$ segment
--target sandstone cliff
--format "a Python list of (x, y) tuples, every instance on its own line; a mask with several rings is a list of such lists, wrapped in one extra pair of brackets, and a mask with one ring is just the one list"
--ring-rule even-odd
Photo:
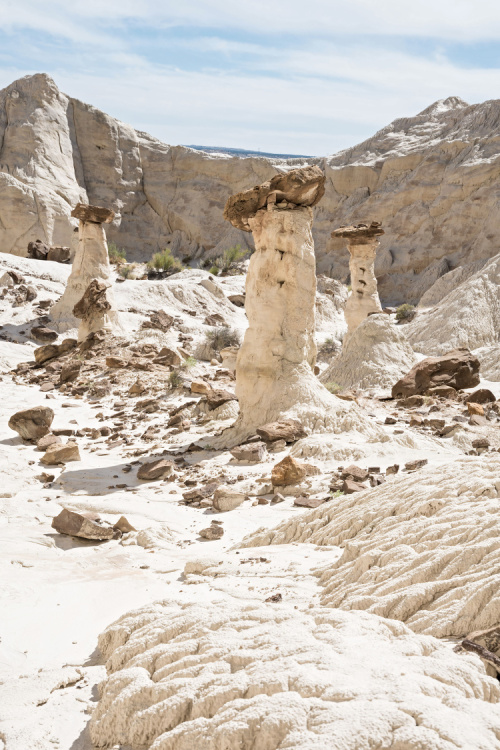
[[(263, 182), (280, 171), (304, 165), (307, 161), (231, 157), (170, 146), (60, 92), (50, 76), (38, 74), (18, 80), (0, 92), (0, 250), (25, 255), (28, 242), (38, 238), (50, 244), (69, 245), (73, 227), (68, 214), (78, 200), (112, 208), (117, 215), (108, 232), (108, 239), (126, 249), (130, 260), (146, 259), (167, 245), (186, 258), (215, 254), (235, 243), (251, 245), (251, 236), (223, 222), (222, 210), (228, 196)], [(329, 238), (333, 227), (375, 219), (383, 222), (385, 234), (382, 238), (375, 268), (380, 295), (384, 303), (417, 302), (425, 291), (450, 270), (494, 256), (498, 251), (496, 230), (500, 217), (498, 203), (500, 151), (499, 144), (500, 100), (470, 106), (458, 98), (454, 97), (435, 103), (416, 116), (396, 120), (363, 143), (336, 155), (309, 161), (322, 167), (326, 175), (326, 192), (320, 206), (315, 209), (314, 238), (319, 271), (347, 281), (349, 256), (340, 239)]]

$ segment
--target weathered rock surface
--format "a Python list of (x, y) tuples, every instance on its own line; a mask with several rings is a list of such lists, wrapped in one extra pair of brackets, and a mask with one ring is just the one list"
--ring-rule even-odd
[(277, 440), (284, 440), (288, 443), (293, 442), (303, 437), (307, 434), (298, 420), (288, 419), (266, 424), (256, 429), (256, 433), (266, 441), (269, 442), (273, 442)]
[(316, 749), (369, 750), (373, 747), (436, 750), (495, 749), (500, 731), (498, 708), (500, 693), (497, 681), (487, 676), (477, 656), (454, 653), (450, 647), (432, 638), (417, 635), (400, 623), (359, 612), (348, 612), (316, 607), (300, 613), (283, 603), (240, 606), (222, 603), (208, 609), (205, 604), (174, 607), (165, 600), (123, 616), (100, 636), (99, 647), (107, 662), (108, 677), (101, 687), (101, 699), (91, 719), (90, 738), (95, 747), (131, 746), (164, 750), (241, 750)]
[(62, 355), (69, 351), (77, 346), (77, 340), (69, 338), (63, 340), (62, 343), (58, 345), (54, 344), (50, 344), (36, 348), (34, 352), (35, 361), (39, 364), (42, 364), (47, 361)]
[(240, 492), (229, 486), (219, 486), (215, 491), (213, 497), (213, 508), (220, 512), (227, 512), (233, 510), (241, 505), (245, 501), (246, 497), (245, 493)]
[(428, 466), (415, 473), (405, 474), (393, 481), (363, 493), (360, 506), (359, 495), (341, 497), (302, 518), (284, 522), (274, 530), (259, 532), (245, 539), (242, 547), (299, 542), (320, 545), (341, 545), (344, 551), (339, 561), (325, 567), (322, 574), (323, 604), (349, 610), (358, 609), (405, 622), (415, 631), (440, 637), (455, 636), (461, 637), (474, 630), (492, 627), (500, 622), (500, 598), (495, 595), (500, 581), (500, 547), (496, 526), (500, 519), (500, 457), (496, 454), (485, 454), (480, 458), (469, 457), (441, 465), (438, 470)]
[(107, 300), (108, 288), (106, 284), (93, 279), (88, 286), (80, 300), (74, 305), (73, 312), (74, 316), (81, 320), (78, 330), (78, 341), (84, 341), (91, 333), (112, 328), (109, 313), (111, 309), (111, 303)]
[(431, 388), (442, 385), (450, 386), (457, 390), (469, 388), (479, 385), (480, 380), (479, 373), (480, 361), (465, 348), (461, 348), (449, 352), (441, 357), (430, 357), (420, 361), (399, 381), (392, 387), (392, 396), (397, 399), (425, 393)]
[(8, 426), (19, 434), (23, 439), (31, 441), (37, 441), (49, 432), (54, 416), (54, 412), (50, 407), (38, 406), (29, 409), (17, 412), (9, 419)]
[(271, 478), (273, 486), (285, 486), (299, 483), (303, 479), (307, 476), (307, 465), (306, 465), (290, 456), (286, 456), (283, 460), (273, 466)]
[(237, 460), (255, 463), (263, 461), (267, 455), (267, 451), (265, 443), (259, 441), (251, 443), (243, 444), (232, 449), (230, 454)]
[(334, 383), (345, 389), (352, 388), (377, 392), (389, 389), (414, 365), (417, 359), (405, 335), (404, 331), (397, 327), (387, 315), (380, 314), (370, 316), (363, 320), (350, 336), (345, 339), (341, 351), (321, 375), (321, 381), (326, 384)]
[(91, 540), (108, 540), (112, 538), (114, 534), (114, 527), (102, 525), (97, 522), (99, 518), (96, 514), (75, 512), (64, 508), (59, 515), (54, 518), (51, 525), (59, 533), (78, 537)]

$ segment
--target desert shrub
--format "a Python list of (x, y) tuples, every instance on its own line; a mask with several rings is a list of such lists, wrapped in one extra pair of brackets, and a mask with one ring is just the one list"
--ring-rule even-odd
[(108, 245), (108, 255), (110, 262), (114, 264), (118, 264), (126, 261), (126, 253), (124, 249), (118, 248), (116, 244), (111, 241)]
[(318, 354), (323, 355), (329, 355), (333, 353), (337, 350), (337, 346), (335, 342), (332, 337), (328, 337), (318, 348)]
[(118, 274), (124, 279), (128, 279), (135, 269), (136, 268), (136, 264), (133, 264), (129, 265), (125, 265), (121, 266), (118, 270)]
[(335, 394), (339, 393), (343, 390), (341, 386), (335, 382), (327, 382), (325, 386), (330, 393)]
[(171, 388), (174, 389), (180, 387), (183, 383), (183, 379), (181, 375), (178, 371), (179, 370), (172, 370), (169, 376), (169, 383)]
[(183, 265), (179, 259), (175, 258), (169, 248), (165, 248), (162, 252), (155, 253), (147, 265), (150, 270), (153, 270), (167, 272), (172, 272), (172, 273), (183, 270)]
[(220, 352), (220, 350), (230, 346), (239, 346), (241, 341), (239, 333), (235, 330), (228, 327), (217, 327), (206, 332), (206, 341), (215, 352)]
[(236, 270), (238, 268), (238, 264), (246, 257), (248, 250), (242, 250), (239, 244), (236, 246), (226, 249), (221, 257), (217, 258), (214, 263), (215, 267), (219, 268), (221, 272), (226, 273), (232, 270)]
[(220, 270), (216, 265), (210, 266), (209, 273), (216, 276), (219, 274)]
[(190, 369), (197, 364), (197, 360), (192, 356), (188, 356), (181, 365), (183, 369), (189, 370)]
[(396, 311), (396, 320), (405, 320), (412, 319), (416, 313), (415, 306), (407, 303), (405, 303), (398, 307)]

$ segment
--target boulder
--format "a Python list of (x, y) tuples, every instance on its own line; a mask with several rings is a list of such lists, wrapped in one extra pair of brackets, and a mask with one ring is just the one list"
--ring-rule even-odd
[(49, 249), (47, 256), (47, 260), (55, 262), (64, 263), (69, 263), (71, 256), (71, 248), (62, 246), (54, 246)]
[(290, 456), (287, 456), (273, 467), (271, 480), (274, 487), (279, 486), (285, 486), (299, 483), (308, 474), (307, 465), (300, 462)]
[(201, 530), (199, 533), (200, 536), (205, 539), (211, 541), (221, 539), (224, 533), (223, 527), (218, 524), (212, 522), (211, 526)]
[(236, 460), (256, 463), (265, 460), (267, 453), (266, 445), (262, 442), (252, 442), (254, 443), (249, 443), (238, 446), (231, 450), (231, 454)]
[(192, 393), (198, 393), (204, 395), (208, 394), (211, 390), (211, 386), (202, 379), (196, 379), (191, 382), (190, 389)]
[(369, 476), (369, 471), (361, 468), (355, 465), (351, 465), (342, 471), (342, 477), (344, 479), (350, 477), (357, 482), (362, 482), (367, 480)]
[(287, 419), (266, 424), (256, 429), (256, 433), (267, 442), (273, 442), (279, 440), (285, 440), (288, 444), (297, 440), (306, 436), (306, 432), (298, 420), (291, 419)]
[(165, 346), (161, 350), (158, 355), (158, 359), (162, 359), (162, 364), (166, 364), (172, 366), (178, 366), (182, 364), (182, 358), (176, 350)]
[(467, 409), (469, 414), (472, 415), (484, 416), (485, 413), (484, 408), (482, 405), (473, 401), (469, 401), (468, 403), (467, 401)]
[(496, 400), (494, 395), (491, 390), (485, 388), (481, 388), (471, 393), (466, 397), (465, 402), (467, 403), (472, 402), (478, 404), (492, 403)]
[(361, 484), (352, 479), (346, 479), (343, 483), (342, 490), (344, 494), (351, 494), (362, 491), (367, 489), (366, 485)]
[(64, 464), (68, 462), (81, 460), (78, 444), (72, 441), (69, 441), (65, 444), (58, 444), (54, 443), (49, 446), (41, 459), (41, 463), (45, 465), (53, 465)]
[(404, 466), (405, 471), (415, 471), (421, 468), (426, 465), (427, 465), (428, 461), (428, 459), (415, 459), (417, 460), (410, 461), (406, 463), (405, 464), (405, 468)]
[(49, 252), (49, 247), (44, 243), (38, 239), (28, 243), (28, 257), (39, 260), (46, 260)]
[(174, 318), (163, 310), (158, 310), (150, 315), (149, 320), (143, 322), (141, 327), (144, 329), (149, 329), (147, 328), (156, 329), (165, 332), (170, 329), (174, 322)]
[(59, 382), (61, 383), (71, 382), (77, 379), (78, 376), (83, 363), (77, 360), (73, 360), (62, 367), (60, 374), (60, 378)]
[(48, 433), (54, 417), (54, 412), (50, 407), (42, 406), (38, 406), (29, 409), (20, 411), (16, 413), (9, 419), (8, 426), (19, 434), (23, 439), (31, 441), (36, 441)]
[(223, 485), (218, 487), (214, 493), (213, 500), (213, 509), (222, 512), (227, 512), (233, 510), (243, 503), (247, 496), (243, 493), (239, 492), (231, 487)]
[(457, 390), (475, 387), (480, 383), (479, 372), (480, 362), (467, 348), (459, 348), (439, 357), (429, 357), (419, 362), (401, 379), (392, 387), (392, 398), (402, 398), (414, 395), (427, 393), (430, 388), (442, 385), (451, 386)]
[(229, 401), (236, 400), (236, 395), (228, 390), (222, 389), (210, 389), (206, 396), (208, 406), (210, 410), (217, 408), (225, 403)]
[(112, 526), (101, 525), (98, 514), (88, 513), (81, 513), (73, 511), (64, 508), (59, 515), (53, 518), (51, 526), (59, 533), (91, 540), (108, 540), (112, 538), (115, 532)]
[(49, 343), (54, 341), (58, 338), (58, 333), (44, 326), (36, 326), (31, 329), (31, 336), (37, 341), (44, 343)]
[(59, 345), (53, 344), (49, 344), (37, 348), (34, 352), (35, 361), (39, 364), (42, 364), (46, 361), (61, 356), (77, 346), (77, 339), (66, 338)]
[(172, 474), (174, 469), (174, 465), (172, 462), (165, 459), (160, 459), (144, 464), (138, 469), (137, 478), (146, 481), (150, 481), (169, 478)]

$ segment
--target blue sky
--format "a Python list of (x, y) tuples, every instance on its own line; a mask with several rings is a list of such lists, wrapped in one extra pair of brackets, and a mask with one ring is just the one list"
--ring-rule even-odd
[(414, 115), (436, 100), (455, 94), (472, 103), (500, 97), (500, 2), (488, 0), (291, 0), (255, 0), (245, 4), (227, 0), (135, 0), (0, 0), (0, 89), (20, 76), (35, 72), (48, 72), (64, 92), (87, 102), (171, 144), (188, 143), (248, 148), (283, 153), (326, 155), (358, 143), (395, 118)]

